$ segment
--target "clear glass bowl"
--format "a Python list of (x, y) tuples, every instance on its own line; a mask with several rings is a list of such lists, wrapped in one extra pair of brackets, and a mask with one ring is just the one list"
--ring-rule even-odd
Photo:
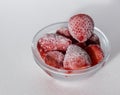
[(34, 58), (36, 62), (47, 74), (56, 79), (61, 80), (75, 80), (87, 78), (97, 72), (100, 68), (104, 66), (104, 65), (107, 61), (109, 57), (110, 53), (110, 47), (109, 42), (107, 38), (101, 30), (96, 27), (94, 29), (94, 33), (99, 37), (101, 45), (103, 51), (105, 56), (103, 60), (101, 62), (94, 66), (90, 67), (86, 69), (80, 70), (63, 70), (52, 67), (46, 64), (41, 57), (37, 49), (37, 43), (40, 38), (41, 37), (47, 33), (55, 33), (57, 29), (59, 29), (61, 27), (67, 27), (68, 23), (66, 22), (61, 22), (59, 23), (55, 23), (47, 26), (40, 30), (34, 37), (32, 43), (32, 50)]

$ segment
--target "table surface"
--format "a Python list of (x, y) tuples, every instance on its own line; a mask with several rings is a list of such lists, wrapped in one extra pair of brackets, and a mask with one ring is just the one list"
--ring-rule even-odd
[[(120, 43), (119, 45), (120, 37), (120, 1), (118, 0), (62, 0), (0, 0), (0, 57), (0, 95), (62, 95), (74, 95), (72, 94), (79, 95), (120, 95), (120, 57)], [(70, 17), (77, 13), (87, 13), (93, 18), (95, 22), (95, 26), (100, 28), (106, 35), (109, 39), (111, 43), (111, 56), (109, 60), (107, 65), (91, 77), (85, 80), (72, 82), (63, 82), (55, 80), (51, 78), (42, 71), (35, 62), (32, 55), (31, 48), (31, 44), (33, 36), (43, 27), (52, 23), (63, 21), (67, 21)]]

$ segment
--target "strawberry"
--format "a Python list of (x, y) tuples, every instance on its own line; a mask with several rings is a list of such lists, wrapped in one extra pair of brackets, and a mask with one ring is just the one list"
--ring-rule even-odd
[(86, 42), (87, 46), (91, 44), (96, 44), (100, 45), (100, 41), (98, 36), (94, 33), (92, 33), (92, 35)]
[(59, 29), (55, 32), (58, 34), (64, 36), (68, 38), (71, 38), (71, 36), (67, 27), (63, 27)]
[(37, 48), (40, 54), (43, 59), (45, 58), (45, 54), (46, 54), (42, 48), (40, 46), (38, 42), (37, 44)]
[(53, 67), (57, 68), (61, 68), (63, 64), (64, 55), (60, 52), (58, 51), (50, 51), (46, 53), (45, 59), (45, 63)]
[(101, 61), (103, 60), (104, 56), (104, 54), (100, 46), (98, 45), (94, 45), (96, 44), (92, 45), (89, 45), (86, 49), (86, 50), (90, 57), (92, 61), (92, 65), (96, 65), (97, 64)]
[(69, 19), (68, 26), (71, 36), (81, 43), (87, 41), (87, 39), (89, 39), (92, 34), (92, 33), (94, 29), (94, 23), (91, 17), (85, 14), (78, 14), (73, 16)]
[(41, 49), (45, 52), (47, 52), (53, 50), (57, 50), (66, 51), (67, 47), (72, 43), (70, 39), (67, 38), (60, 35), (51, 33), (52, 34), (47, 34), (39, 39), (38, 44)]
[(86, 51), (85, 51), (81, 48), (79, 46), (75, 45), (71, 44), (73, 45), (69, 45), (69, 47), (67, 49), (63, 63), (63, 67), (67, 70), (74, 70), (86, 68), (91, 66), (91, 61), (89, 57), (89, 56)]

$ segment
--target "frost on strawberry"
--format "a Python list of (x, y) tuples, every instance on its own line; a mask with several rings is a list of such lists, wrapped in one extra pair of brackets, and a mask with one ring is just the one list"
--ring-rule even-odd
[(58, 34), (64, 36), (68, 38), (71, 38), (71, 36), (69, 32), (69, 29), (66, 27), (62, 27), (55, 32)]
[(75, 45), (71, 44), (73, 45), (69, 45), (68, 49), (67, 49), (63, 63), (63, 66), (65, 69), (74, 70), (87, 68), (91, 66), (91, 61), (89, 57), (89, 56), (86, 51), (85, 51), (81, 48), (79, 46)]
[(89, 39), (92, 34), (92, 33), (94, 29), (94, 23), (91, 17), (85, 14), (78, 14), (73, 16), (69, 19), (68, 26), (71, 36), (81, 43), (87, 41), (87, 39)]
[(52, 34), (47, 34), (40, 38), (38, 42), (38, 45), (41, 45), (38, 47), (41, 47), (44, 52), (47, 52), (53, 50), (57, 50), (66, 51), (67, 47), (72, 43), (71, 40), (60, 35), (51, 33)]
[(45, 59), (45, 63), (53, 67), (57, 68), (61, 68), (63, 66), (63, 62), (64, 56), (61, 52), (57, 51), (50, 51), (46, 53)]
[(39, 43), (37, 43), (37, 47), (38, 51), (42, 58), (43, 60), (45, 58), (45, 54), (46, 54), (42, 48), (40, 47)]

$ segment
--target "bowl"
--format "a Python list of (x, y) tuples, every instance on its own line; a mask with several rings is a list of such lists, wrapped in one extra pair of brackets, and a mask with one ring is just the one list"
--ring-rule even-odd
[(44, 70), (46, 73), (47, 74), (55, 79), (62, 80), (67, 80), (65, 81), (74, 80), (79, 80), (87, 78), (91, 76), (95, 73), (101, 68), (103, 67), (106, 62), (107, 64), (108, 57), (109, 59), (110, 51), (110, 46), (109, 41), (105, 35), (101, 30), (96, 27), (94, 27), (94, 33), (99, 37), (101, 45), (101, 47), (104, 53), (104, 59), (102, 61), (95, 65), (91, 67), (85, 69), (79, 70), (63, 70), (52, 67), (46, 64), (42, 58), (41, 57), (37, 49), (37, 45), (38, 41), (41, 37), (47, 33), (55, 33), (57, 29), (59, 29), (61, 27), (66, 27), (68, 26), (68, 22), (61, 22), (57, 23), (51, 24), (43, 28), (38, 32), (36, 34), (33, 39), (32, 44), (32, 50), (34, 59), (40, 68)]

